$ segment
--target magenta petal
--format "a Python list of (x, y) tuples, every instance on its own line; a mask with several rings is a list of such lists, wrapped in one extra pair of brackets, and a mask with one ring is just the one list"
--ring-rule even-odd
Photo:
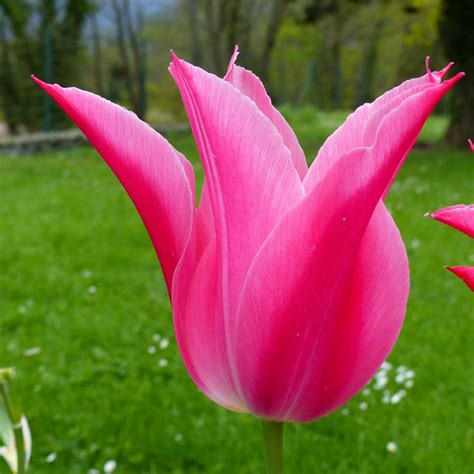
[(49, 94), (70, 117), (83, 132), (109, 166), (120, 181), (134, 203), (147, 229), (160, 261), (170, 294), (173, 273), (186, 245), (191, 229), (193, 212), (194, 176), (191, 164), (162, 137), (150, 127), (125, 109), (91, 93), (75, 88), (63, 88), (58, 85), (49, 85), (33, 77), (38, 85)]
[[(178, 267), (173, 287), (175, 294), (175, 301), (180, 301), (174, 309), (175, 327), (179, 346), (187, 368), (196, 384), (208, 397), (226, 408), (238, 411), (247, 411), (239, 393), (240, 388), (237, 383), (233, 373), (232, 358), (228, 351), (228, 337), (227, 326), (222, 316), (222, 281), (220, 277), (216, 240), (213, 239), (204, 252), (191, 279)], [(189, 258), (188, 252), (192, 247), (188, 247), (180, 264), (185, 265)]]
[(282, 115), (272, 104), (271, 98), (268, 95), (262, 82), (256, 75), (242, 67), (236, 65), (235, 62), (238, 52), (237, 46), (230, 61), (226, 76), (223, 78), (230, 83), (248, 97), (256, 104), (260, 111), (268, 117), (282, 137), (284, 143), (289, 150), (296, 170), (301, 179), (304, 178), (308, 170), (306, 159), (302, 149), (293, 130)]
[[(304, 196), (303, 187), (282, 139), (268, 118), (260, 112), (252, 101), (227, 82), (173, 56), (170, 71), (180, 89), (203, 164), (206, 180), (199, 210), (204, 212), (200, 224), (208, 238), (213, 235), (206, 210), (211, 206), (215, 230), (215, 241), (205, 252), (206, 260), (199, 262), (203, 239), (197, 226), (193, 231), (193, 237), (176, 273), (173, 285), (173, 299), (180, 302), (174, 309), (179, 345), (188, 366), (194, 373), (193, 379), (208, 396), (225, 406), (244, 409), (238, 395), (240, 384), (235, 375), (234, 358), (232, 352), (233, 320), (242, 285), (251, 263), (263, 242), (285, 212)], [(199, 267), (195, 275), (191, 276), (192, 270), (198, 261)], [(214, 279), (207, 277), (203, 268), (214, 274)], [(214, 359), (211, 366), (210, 351), (214, 351)], [(214, 342), (199, 345), (207, 339)], [(204, 346), (214, 345), (218, 350)]]
[(474, 204), (469, 205), (456, 205), (445, 208), (429, 213), (428, 216), (436, 220), (452, 227), (466, 234), (472, 238), (474, 238)]
[(299, 397), (293, 403), (291, 418), (300, 421), (306, 421), (321, 417), (338, 408), (349, 400), (366, 385), (388, 356), (399, 335), (404, 319), (409, 291), (409, 268), (405, 247), (399, 232), (392, 218), (380, 201), (364, 234), (352, 273), (350, 286), (344, 297), (345, 302), (333, 321), (329, 322), (320, 340), (319, 349), (315, 354), (311, 371), (306, 374), (305, 379), (300, 385)]
[(304, 185), (307, 192), (314, 188), (318, 181), (323, 178), (339, 156), (356, 147), (369, 146), (374, 142), (374, 133), (381, 118), (397, 107), (406, 99), (426, 89), (434, 87), (442, 87), (441, 80), (451, 64), (439, 72), (432, 73), (427, 67), (427, 74), (418, 78), (408, 80), (379, 97), (372, 103), (364, 104), (351, 114), (339, 128), (328, 138), (319, 151), (304, 180)]
[(448, 266), (444, 267), (453, 273), (463, 281), (467, 285), (470, 290), (474, 292), (474, 267), (470, 266), (456, 266), (454, 267)]
[(224, 317), (234, 307), (250, 264), (260, 246), (286, 210), (303, 197), (303, 188), (292, 163), (290, 154), (270, 120), (262, 114), (251, 100), (225, 81), (181, 60), (174, 55), (170, 68), (171, 73), (180, 89), (202, 160), (215, 222), (218, 252), (220, 256), (220, 276), (223, 280), (224, 302)]
[[(315, 387), (324, 379), (317, 359), (323, 357), (325, 344), (332, 336), (334, 327), (342, 324), (347, 315), (347, 296), (358, 277), (356, 270), (362, 240), (372, 218), (384, 219), (388, 216), (373, 217), (374, 210), (389, 186), (435, 104), (455, 82), (457, 78), (424, 90), (407, 99), (385, 117), (379, 126), (374, 144), (368, 148), (358, 148), (338, 158), (317, 186), (286, 214), (266, 241), (257, 255), (248, 274), (242, 294), (237, 319), (236, 345), (239, 377), (247, 382), (242, 387), (244, 399), (251, 412), (274, 419), (291, 419), (307, 409), (303, 399), (293, 400), (294, 394), (310, 385)], [(392, 329), (379, 353), (379, 347), (367, 347), (367, 351), (374, 354), (374, 365), (393, 343), (405, 304), (404, 297), (399, 297), (396, 304), (390, 299), (391, 311), (395, 314)], [(405, 295), (406, 277), (403, 264), (399, 274), (392, 276), (400, 285), (397, 295)], [(351, 390), (362, 380), (369, 378), (374, 374), (365, 368), (354, 380)], [(313, 414), (322, 414), (331, 409), (328, 404), (314, 408)], [(378, 292), (372, 299), (383, 299)], [(342, 393), (338, 400), (345, 399)], [(397, 255), (405, 254), (398, 250)]]

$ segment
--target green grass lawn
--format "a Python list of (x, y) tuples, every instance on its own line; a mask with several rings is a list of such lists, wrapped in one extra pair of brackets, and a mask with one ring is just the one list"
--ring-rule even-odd
[[(118, 462), (116, 473), (263, 473), (263, 463), (259, 422), (248, 415), (235, 414), (218, 407), (197, 391), (182, 365), (174, 338), (170, 307), (160, 269), (144, 228), (126, 194), (93, 150), (83, 149), (20, 158), (0, 157), (0, 257), (1, 325), (0, 366), (16, 366), (17, 384), (33, 433), (34, 445), (31, 473), (86, 473), (90, 468), (101, 469), (108, 459)], [(287, 473), (436, 473), (457, 474), (472, 473), (474, 464), (473, 391), (473, 296), (459, 280), (441, 268), (445, 264), (474, 264), (474, 240), (443, 225), (422, 217), (425, 212), (452, 204), (473, 201), (474, 162), (469, 153), (444, 149), (412, 152), (387, 200), (406, 242), (411, 265), (412, 287), (405, 327), (389, 360), (393, 365), (387, 386), (391, 395), (403, 387), (395, 381), (395, 368), (402, 365), (415, 372), (414, 385), (398, 404), (383, 403), (383, 390), (359, 395), (342, 410), (311, 424), (287, 426), (285, 440)], [(199, 180), (203, 176), (190, 135), (184, 134), (170, 137), (173, 143), (195, 162)], [(312, 133), (302, 124), (299, 128), (308, 157), (312, 157), (323, 132)], [(396, 442), (396, 453), (386, 449), (389, 442)], [(46, 457), (55, 452), (56, 460), (48, 464)]]

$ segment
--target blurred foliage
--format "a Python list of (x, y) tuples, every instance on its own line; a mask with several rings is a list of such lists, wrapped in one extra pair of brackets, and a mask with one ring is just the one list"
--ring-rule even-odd
[(448, 135), (451, 142), (466, 147), (466, 139), (474, 135), (474, 84), (472, 79), (474, 75), (474, 7), (471, 0), (444, 0), (443, 9), (441, 20), (441, 31), (446, 52), (468, 76), (455, 87), (453, 94), (453, 100), (451, 104), (451, 112), (453, 119)]
[[(38, 128), (46, 110), (50, 107), (43, 94), (32, 83), (29, 76), (33, 73), (43, 76), (44, 80), (72, 81), (81, 70), (81, 56), (83, 52), (82, 29), (87, 16), (92, 10), (92, 0), (40, 0), (32, 2), (25, 0), (0, 0), (0, 94), (5, 119), (12, 131), (16, 131), (22, 126), (29, 128)], [(63, 114), (56, 113), (56, 122), (64, 122)], [(45, 117), (52, 123), (53, 117)]]
[[(186, 120), (179, 95), (167, 71), (170, 50), (219, 75), (224, 74), (235, 43), (240, 45), (239, 64), (249, 68), (262, 78), (275, 103), (310, 104), (322, 109), (350, 109), (373, 99), (384, 91), (408, 78), (424, 73), (424, 57), (431, 55), (434, 69), (443, 67), (447, 61), (444, 52), (469, 72), (468, 51), (472, 51), (473, 11), (468, 2), (433, 0), (210, 0), (80, 0), (75, 2), (64, 0), (0, 0), (2, 40), (1, 57), (3, 64), (1, 75), (3, 103), (2, 114), (14, 130), (23, 125), (31, 129), (38, 128), (43, 122), (44, 100), (28, 79), (29, 72), (43, 73), (47, 61), (41, 17), (51, 22), (54, 34), (52, 80), (68, 85), (77, 85), (99, 93), (132, 109), (145, 119), (145, 111), (153, 126)], [(453, 111), (460, 111), (460, 97), (472, 94), (472, 81), (462, 81)], [(56, 7), (56, 14), (47, 16), (43, 12), (49, 2)], [(469, 127), (473, 129), (472, 117), (468, 117), (462, 130), (463, 140)], [(26, 34), (18, 25), (31, 25)], [(440, 23), (446, 32), (441, 39), (439, 32)], [(73, 16), (75, 28), (70, 29)]]

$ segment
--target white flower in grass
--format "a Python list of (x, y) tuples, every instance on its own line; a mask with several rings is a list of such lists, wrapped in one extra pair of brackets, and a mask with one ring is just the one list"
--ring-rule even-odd
[(174, 438), (174, 439), (176, 443), (180, 443), (183, 439), (183, 437), (181, 433), (177, 433)]
[(405, 387), (405, 388), (409, 389), (413, 387), (414, 385), (414, 381), (411, 379), (410, 379), (406, 381), (404, 385)]
[(161, 338), (161, 335), (157, 333), (155, 333), (152, 338), (154, 342), (159, 342)]
[(57, 458), (57, 454), (54, 452), (53, 452), (49, 454), (48, 455), (46, 458), (46, 462), (49, 463), (53, 463)]
[(163, 338), (160, 342), (159, 345), (160, 349), (164, 350), (164, 349), (168, 348), (169, 344), (169, 340), (167, 338)]
[(375, 384), (374, 388), (377, 390), (381, 390), (386, 386), (388, 382), (388, 378), (385, 374), (385, 372), (381, 373), (379, 373), (376, 375)]
[(366, 402), (362, 402), (359, 404), (359, 408), (362, 412), (363, 411), (367, 410), (368, 406), (368, 403)]
[(393, 404), (398, 404), (401, 400), (406, 394), (406, 391), (402, 389), (403, 390), (400, 390), (391, 396), (390, 402)]
[(37, 355), (41, 353), (42, 352), (42, 348), (40, 347), (31, 347), (33, 348), (26, 349), (23, 354), (25, 355), (23, 356), (29, 357)]
[(91, 294), (95, 294), (97, 291), (97, 287), (95, 286), (90, 286), (88, 289), (88, 293)]
[(396, 383), (400, 384), (404, 382), (406, 377), (405, 373), (400, 373), (396, 375), (395, 379)]
[(407, 370), (404, 374), (406, 379), (413, 379), (415, 376), (415, 372), (412, 370)]
[(341, 413), (345, 416), (349, 415), (350, 411), (348, 407), (344, 407), (343, 409), (342, 407)]
[(396, 453), (398, 449), (398, 447), (396, 443), (393, 441), (391, 441), (387, 443), (386, 448), (389, 453)]
[(150, 354), (154, 354), (158, 351), (157, 350), (155, 346), (150, 346), (149, 348), (148, 346), (147, 352)]
[(168, 360), (163, 358), (164, 359), (160, 359), (158, 362), (159, 367), (166, 367), (168, 364)]
[(104, 468), (103, 469), (105, 473), (109, 474), (115, 471), (115, 470), (117, 466), (117, 462), (114, 460), (109, 460), (104, 464)]
[(93, 273), (89, 270), (84, 270), (82, 276), (83, 274), (83, 278), (87, 278), (85, 279), (91, 278), (92, 274)]

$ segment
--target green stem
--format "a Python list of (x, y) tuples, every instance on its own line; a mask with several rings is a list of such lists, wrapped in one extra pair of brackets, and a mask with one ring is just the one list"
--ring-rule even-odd
[(265, 455), (268, 474), (283, 474), (283, 422), (278, 422), (262, 419), (262, 427), (264, 442)]

